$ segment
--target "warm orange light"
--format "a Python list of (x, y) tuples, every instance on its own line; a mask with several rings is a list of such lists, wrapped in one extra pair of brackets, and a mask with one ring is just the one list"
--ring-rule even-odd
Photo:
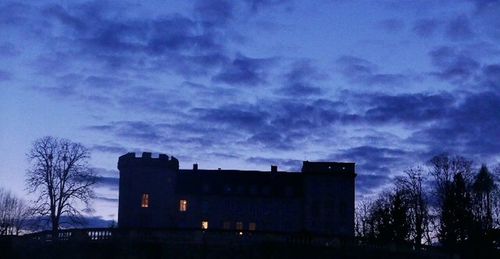
[(236, 229), (239, 230), (243, 230), (243, 223), (241, 222), (236, 222)]
[(187, 200), (180, 200), (179, 205), (179, 211), (183, 212), (187, 211), (187, 208), (188, 204)]
[(208, 230), (208, 221), (202, 221), (202, 225), (201, 223), (202, 229), (206, 230), (207, 228)]
[(149, 194), (145, 193), (143, 195), (142, 193), (141, 206), (143, 208), (148, 208), (149, 206)]
[(249, 230), (251, 231), (255, 231), (256, 229), (256, 223), (252, 222), (250, 223), (249, 224)]

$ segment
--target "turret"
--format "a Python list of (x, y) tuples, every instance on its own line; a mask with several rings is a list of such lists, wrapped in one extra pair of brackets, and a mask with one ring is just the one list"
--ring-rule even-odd
[(168, 227), (172, 225), (172, 216), (167, 208), (172, 208), (174, 202), (173, 197), (175, 180), (179, 171), (179, 161), (174, 157), (161, 154), (157, 157), (153, 158), (151, 152), (143, 152), (142, 156), (136, 157), (136, 153), (128, 153), (119, 157), (118, 164), (118, 168), (120, 172), (119, 209), (119, 215), (118, 224), (120, 228), (135, 227), (139, 226), (144, 227)]

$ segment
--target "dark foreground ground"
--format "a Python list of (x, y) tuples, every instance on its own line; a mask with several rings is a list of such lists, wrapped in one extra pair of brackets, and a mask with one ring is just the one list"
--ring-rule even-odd
[(402, 249), (395, 246), (340, 245), (326, 246), (320, 246), (300, 244), (279, 244), (275, 243), (241, 244), (235, 243), (224, 245), (190, 244), (170, 244), (163, 242), (143, 241), (139, 240), (133, 241), (119, 241), (115, 240), (94, 242), (90, 241), (43, 242), (24, 239), (17, 237), (0, 238), (0, 258), (69, 258), (73, 259), (86, 258), (106, 259), (119, 258), (236, 258), (240, 259), (249, 258), (385, 258), (403, 258), (407, 259), (414, 258), (500, 258), (498, 252), (478, 251), (464, 255), (435, 250), (429, 251), (414, 251), (407, 249)]
[(89, 258), (101, 259), (130, 258), (233, 258), (241, 259), (252, 258), (379, 258), (387, 259), (392, 258), (410, 259), (415, 258), (500, 258), (500, 247), (496, 245), (497, 249), (457, 247), (457, 251), (449, 251), (435, 247), (427, 246), (417, 250), (407, 245), (383, 244), (372, 245), (362, 244), (358, 240), (316, 236), (312, 236), (306, 233), (298, 233), (294, 234), (262, 232), (242, 232), (214, 230), (208, 231), (196, 229), (191, 230), (181, 229), (127, 229), (105, 228), (87, 228), (85, 229), (70, 229), (60, 230), (57, 235), (57, 241), (53, 241), (51, 231), (44, 231), (21, 236), (0, 236), (0, 259), (9, 258), (17, 258), (21, 259), (30, 258), (68, 258), (72, 259)]

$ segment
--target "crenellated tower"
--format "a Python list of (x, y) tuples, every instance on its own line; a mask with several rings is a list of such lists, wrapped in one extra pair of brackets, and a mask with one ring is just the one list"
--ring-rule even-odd
[(157, 157), (153, 158), (151, 152), (143, 152), (141, 157), (136, 157), (136, 153), (128, 153), (119, 157), (118, 168), (120, 172), (119, 195), (119, 211), (118, 223), (120, 228), (147, 227), (170, 227), (174, 226), (175, 216), (170, 208), (175, 207), (174, 191), (175, 183), (179, 170), (179, 161), (174, 157), (161, 154)]

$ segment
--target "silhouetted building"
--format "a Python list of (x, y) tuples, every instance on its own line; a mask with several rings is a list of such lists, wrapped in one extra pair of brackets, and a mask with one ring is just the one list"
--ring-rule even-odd
[(118, 167), (120, 173), (118, 224), (120, 228), (158, 228), (221, 229), (240, 231), (300, 232), (305, 231), (310, 233), (350, 237), (354, 235), (354, 193), (355, 163), (317, 162), (304, 161), (301, 172), (280, 172), (276, 166), (271, 166), (271, 171), (215, 170), (201, 170), (196, 163), (190, 170), (180, 169), (177, 158), (161, 154), (156, 158), (152, 158), (151, 153), (144, 152), (141, 157), (136, 157), (134, 152), (119, 157)]

